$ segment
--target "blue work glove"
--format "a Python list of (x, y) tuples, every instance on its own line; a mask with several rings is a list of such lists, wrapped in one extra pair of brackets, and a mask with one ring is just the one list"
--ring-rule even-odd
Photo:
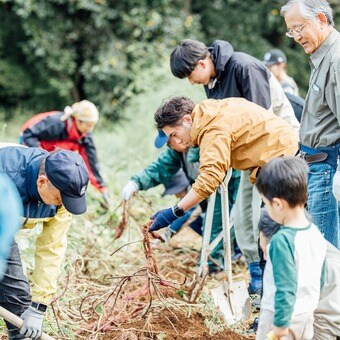
[(152, 232), (168, 226), (179, 217), (176, 217), (173, 211), (173, 207), (161, 210), (154, 214), (151, 218), (153, 221), (152, 225), (150, 226), (149, 231)]
[(31, 306), (29, 306), (21, 316), (21, 319), (23, 319), (23, 325), (20, 330), (20, 334), (25, 336), (26, 337), (34, 339), (38, 339), (41, 337), (43, 324), (44, 312), (41, 311)]

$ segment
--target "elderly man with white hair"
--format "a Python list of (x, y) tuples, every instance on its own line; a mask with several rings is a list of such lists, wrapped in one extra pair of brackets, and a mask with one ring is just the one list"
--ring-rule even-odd
[(309, 60), (312, 69), (307, 97), (301, 119), (300, 136), (301, 145), (300, 152), (309, 164), (309, 171), (308, 188), (309, 194), (307, 206), (314, 223), (319, 226), (326, 239), (339, 249), (340, 209), (340, 169), (339, 165), (340, 141), (340, 34), (334, 27), (332, 8), (326, 0), (289, 0), (281, 9), (281, 14), (284, 18), (288, 29), (286, 35), (302, 46), (305, 52), (310, 55)]

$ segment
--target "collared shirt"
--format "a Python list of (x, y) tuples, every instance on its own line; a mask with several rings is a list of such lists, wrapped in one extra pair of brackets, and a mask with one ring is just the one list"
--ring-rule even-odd
[(301, 120), (300, 137), (302, 144), (314, 148), (331, 146), (340, 143), (340, 33), (334, 28), (328, 37), (314, 53), (310, 56), (309, 60), (312, 70), (307, 96)]

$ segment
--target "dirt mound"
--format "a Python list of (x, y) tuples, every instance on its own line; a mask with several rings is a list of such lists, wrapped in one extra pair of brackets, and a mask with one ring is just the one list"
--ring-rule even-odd
[(98, 338), (107, 340), (112, 339), (129, 340), (138, 339), (176, 340), (185, 339), (202, 339), (206, 340), (211, 339), (222, 340), (242, 340), (247, 338), (234, 332), (230, 329), (225, 330), (222, 332), (213, 334), (209, 334), (209, 330), (204, 323), (204, 316), (200, 313), (196, 312), (188, 316), (178, 313), (178, 311), (174, 314), (167, 310), (163, 310), (163, 311), (155, 315), (152, 312), (145, 320), (141, 320), (114, 327), (107, 327), (104, 334)]

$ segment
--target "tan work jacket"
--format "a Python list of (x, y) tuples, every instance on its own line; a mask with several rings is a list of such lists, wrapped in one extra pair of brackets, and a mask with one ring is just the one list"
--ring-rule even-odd
[(294, 156), (298, 148), (298, 135), (290, 125), (281, 118), (259, 106), (242, 98), (230, 98), (222, 100), (209, 99), (202, 102), (194, 108), (192, 114), (193, 122), (190, 133), (193, 144), (200, 147), (200, 162), (199, 175), (192, 187), (196, 194), (202, 199), (211, 195), (222, 182), (227, 171), (231, 167), (237, 170), (250, 170), (250, 182), (255, 182), (258, 169), (274, 158), (284, 156)]

